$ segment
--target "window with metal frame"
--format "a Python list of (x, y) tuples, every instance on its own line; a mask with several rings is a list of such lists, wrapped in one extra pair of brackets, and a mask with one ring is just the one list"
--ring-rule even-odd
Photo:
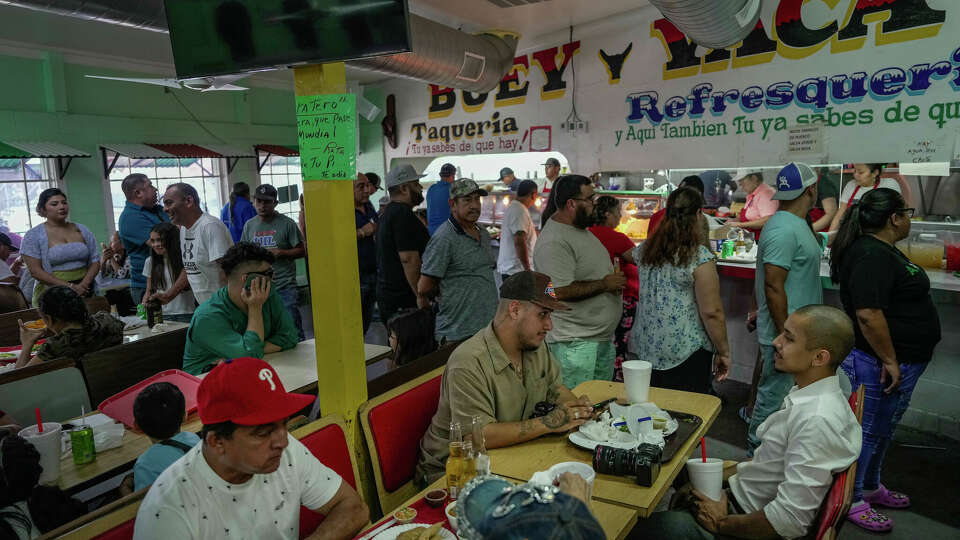
[(56, 168), (53, 159), (32, 157), (33, 158), (0, 158), (0, 232), (22, 235), (33, 227), (44, 221), (35, 211), (39, 195), (46, 188), (57, 187)]
[(112, 163), (116, 157), (116, 163), (110, 171), (108, 182), (114, 225), (118, 223), (119, 217), (126, 203), (126, 198), (121, 188), (121, 181), (130, 174), (139, 173), (146, 175), (158, 190), (158, 202), (162, 204), (162, 195), (170, 185), (181, 182), (189, 184), (195, 188), (200, 196), (202, 209), (206, 212), (218, 217), (225, 200), (222, 192), (221, 165), (219, 158), (133, 158), (123, 155), (117, 156), (115, 152), (107, 151), (106, 159)]
[(300, 161), (300, 156), (277, 156), (261, 150), (258, 153), (258, 164), (263, 164), (260, 168), (260, 183), (273, 185), (278, 190), (278, 203), (276, 211), (284, 214), (296, 221), (299, 219), (299, 197), (303, 189)]

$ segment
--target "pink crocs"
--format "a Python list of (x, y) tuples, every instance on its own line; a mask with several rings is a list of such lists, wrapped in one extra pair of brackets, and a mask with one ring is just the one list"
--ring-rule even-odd
[(864, 493), (864, 501), (872, 505), (898, 509), (907, 508), (911, 506), (911, 502), (909, 497), (903, 493), (887, 490), (881, 483), (878, 489), (871, 494)]
[(851, 507), (848, 516), (848, 520), (860, 527), (872, 532), (884, 532), (892, 530), (894, 521), (887, 516), (871, 508), (869, 502), (864, 502)]

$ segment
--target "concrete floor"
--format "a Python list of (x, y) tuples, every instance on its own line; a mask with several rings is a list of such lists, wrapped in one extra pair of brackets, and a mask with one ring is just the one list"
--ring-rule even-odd
[[(933, 434), (902, 428), (896, 432), (894, 442), (888, 450), (883, 476), (884, 485), (908, 494), (912, 498), (913, 507), (903, 510), (885, 510), (895, 523), (893, 531), (886, 533), (871, 533), (850, 523), (843, 525), (839, 536), (840, 540), (856, 540), (882, 537), (892, 540), (911, 540), (919, 538), (926, 540), (960, 538), (960, 467), (955, 459), (948, 458), (948, 450), (957, 447), (952, 440)], [(719, 384), (715, 387), (723, 402), (721, 412), (707, 435), (707, 448), (711, 457), (740, 461), (745, 459), (747, 426), (737, 415), (737, 410), (747, 402), (749, 391), (748, 384), (730, 380)], [(382, 322), (373, 322), (365, 338), (366, 342), (386, 345), (386, 333)], [(307, 338), (314, 337), (308, 297), (300, 301)]]
[[(895, 522), (895, 528), (890, 533), (871, 533), (848, 522), (843, 526), (839, 536), (840, 540), (855, 540), (881, 537), (891, 539), (935, 539), (960, 538), (960, 494), (957, 490), (960, 485), (960, 469), (955, 458), (948, 458), (948, 450), (956, 446), (951, 440), (931, 434), (901, 428), (896, 432), (894, 441), (888, 451), (882, 477), (884, 485), (910, 495), (913, 507), (903, 510), (884, 510)], [(734, 381), (726, 381), (716, 387), (724, 405), (717, 419), (707, 434), (707, 447), (710, 456), (741, 461), (745, 456), (747, 426), (737, 415), (737, 411), (747, 400), (750, 386)]]

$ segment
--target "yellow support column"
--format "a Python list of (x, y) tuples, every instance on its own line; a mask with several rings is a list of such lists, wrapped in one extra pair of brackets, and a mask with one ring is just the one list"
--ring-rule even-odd
[[(322, 416), (339, 412), (346, 420), (347, 435), (355, 451), (361, 479), (368, 477), (362, 433), (357, 416), (358, 407), (367, 400), (366, 372), (363, 339), (356, 237), (353, 204), (353, 182), (348, 180), (330, 180), (309, 178), (303, 182), (313, 324), (315, 339), (319, 402)], [(295, 68), (295, 92), (297, 96), (324, 94), (341, 94), (346, 92), (344, 63), (333, 63)], [(369, 505), (371, 490), (375, 501), (376, 489), (365, 489)], [(368, 487), (373, 484), (362, 482)]]

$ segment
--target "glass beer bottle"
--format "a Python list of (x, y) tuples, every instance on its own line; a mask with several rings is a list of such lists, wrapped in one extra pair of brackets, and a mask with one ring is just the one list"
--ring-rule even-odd
[(449, 430), (449, 455), (446, 464), (446, 480), (448, 493), (451, 499), (457, 499), (461, 485), (461, 480), (464, 467), (463, 442), (461, 425), (457, 422), (451, 422)]

